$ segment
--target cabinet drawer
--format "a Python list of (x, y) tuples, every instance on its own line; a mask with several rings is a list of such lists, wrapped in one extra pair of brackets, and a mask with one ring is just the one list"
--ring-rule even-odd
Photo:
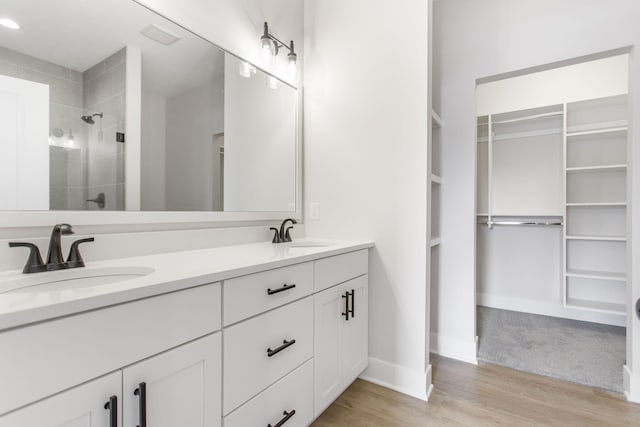
[(238, 427), (275, 425), (287, 416), (285, 412), (289, 414), (293, 412), (283, 426), (288, 427), (307, 427), (313, 419), (313, 360), (310, 360), (289, 374), (224, 418), (224, 427)]
[(229, 325), (239, 321), (309, 295), (313, 292), (313, 266), (311, 262), (303, 263), (231, 279), (224, 282), (224, 326)]
[[(225, 329), (223, 333), (223, 378), (224, 401), (223, 412), (227, 414), (312, 357), (313, 351), (313, 297), (308, 297), (302, 300), (285, 306)], [(287, 346), (284, 341), (291, 343), (293, 339), (296, 342)]]
[(368, 273), (368, 250), (364, 249), (357, 251), (339, 255), (322, 259), (315, 261), (315, 293), (359, 276)]
[(0, 333), (0, 384), (11, 384), (10, 388), (0, 386), (0, 414), (82, 383), (199, 337), (220, 329), (221, 317), (220, 285), (216, 283), (118, 305)]

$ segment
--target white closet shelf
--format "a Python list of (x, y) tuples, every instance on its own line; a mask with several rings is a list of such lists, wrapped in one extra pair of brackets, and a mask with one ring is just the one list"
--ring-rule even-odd
[(584, 235), (567, 235), (566, 238), (568, 240), (574, 240), (597, 241), (604, 241), (621, 242), (625, 242), (627, 241), (626, 237), (622, 236), (606, 236)]
[(626, 304), (611, 303), (591, 300), (577, 299), (568, 298), (565, 306), (569, 308), (586, 309), (591, 311), (595, 311), (604, 313), (621, 314), (626, 314)]
[[(513, 140), (531, 138), (550, 135), (561, 134), (562, 130), (559, 128), (555, 129), (549, 129), (533, 131), (494, 135), (491, 141)], [(481, 137), (476, 139), (478, 143), (487, 142), (489, 137)]]
[(431, 182), (434, 184), (440, 184), (442, 183), (442, 179), (439, 175), (433, 174), (431, 174)]
[(606, 171), (626, 171), (628, 165), (624, 164), (617, 164), (615, 165), (608, 165), (592, 166), (574, 167), (566, 168), (567, 173), (589, 172)]
[(626, 132), (628, 128), (627, 126), (623, 126), (619, 127), (616, 127), (597, 129), (581, 131), (574, 131), (576, 132), (567, 131), (566, 136), (569, 137), (586, 136), (591, 135), (608, 134), (612, 134)]
[(439, 237), (435, 237), (431, 239), (430, 243), (430, 247), (434, 247), (440, 245), (441, 243), (441, 238)]
[(442, 127), (443, 123), (441, 118), (438, 113), (434, 112), (436, 111), (434, 110), (431, 111), (432, 119), (432, 125), (436, 127)]
[(581, 278), (590, 279), (598, 279), (614, 281), (619, 282), (626, 282), (626, 273), (612, 272), (595, 271), (585, 270), (566, 270), (566, 276), (569, 277)]
[(621, 119), (623, 120), (618, 120), (603, 122), (588, 123), (577, 125), (573, 125), (567, 126), (567, 133), (573, 133), (598, 130), (622, 129), (626, 130), (628, 126), (627, 120)]
[(566, 203), (566, 206), (571, 207), (622, 207), (627, 206), (627, 202), (580, 202), (578, 203)]
[(513, 119), (508, 119), (492, 121), (492, 124), (498, 124), (511, 123), (530, 120), (540, 119), (557, 116), (561, 116), (565, 113), (563, 110), (554, 111), (545, 113), (531, 115), (512, 118)]

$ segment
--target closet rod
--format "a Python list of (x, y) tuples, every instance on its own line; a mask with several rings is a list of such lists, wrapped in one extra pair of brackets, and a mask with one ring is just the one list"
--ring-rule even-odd
[(496, 124), (511, 123), (515, 122), (535, 119), (542, 118), (551, 117), (561, 115), (563, 115), (563, 111), (553, 111), (555, 112), (544, 113), (516, 118), (497, 121), (494, 121), (491, 123)]
[(529, 222), (521, 221), (481, 221), (477, 223), (490, 226), (496, 225), (503, 226), (501, 225), (510, 226), (562, 226), (563, 222), (538, 221), (527, 221)]

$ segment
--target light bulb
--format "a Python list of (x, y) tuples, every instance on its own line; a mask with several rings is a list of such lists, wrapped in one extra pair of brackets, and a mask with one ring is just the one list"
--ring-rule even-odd
[(297, 62), (295, 58), (295, 53), (293, 59), (290, 57), (292, 56), (290, 53), (289, 57), (288, 68), (288, 72), (291, 77), (294, 78), (297, 76)]
[(8, 18), (4, 18), (0, 19), (0, 25), (6, 28), (14, 30), (18, 30), (21, 28), (19, 24), (13, 20)]
[(73, 137), (72, 129), (69, 129), (69, 131), (67, 139), (68, 140), (67, 143), (69, 146), (73, 146), (74, 144), (74, 135)]
[(252, 75), (256, 73), (256, 69), (250, 64), (246, 62), (242, 61), (241, 61), (239, 65), (239, 72), (240, 76), (247, 78), (251, 78)]
[(275, 90), (279, 88), (279, 84), (278, 80), (275, 77), (271, 76), (267, 76), (267, 86), (271, 89)]

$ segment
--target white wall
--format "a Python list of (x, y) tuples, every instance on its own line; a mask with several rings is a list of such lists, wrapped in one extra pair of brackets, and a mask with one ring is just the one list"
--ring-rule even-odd
[[(373, 238), (376, 246), (370, 254), (370, 336), (369, 340), (370, 362), (365, 377), (422, 398), (426, 396), (425, 353), (427, 345), (426, 319), (427, 191), (428, 72), (427, 67), (427, 2), (417, 1), (394, 2), (382, 0), (305, 0), (305, 117), (304, 121), (305, 161), (305, 221), (309, 237)], [(320, 219), (314, 222), (310, 215), (310, 205), (313, 201), (320, 204)]]
[(476, 89), (476, 103), (478, 116), (530, 109), (540, 107), (627, 94), (629, 86), (628, 82), (629, 54), (622, 54), (532, 73), (479, 84)]
[(141, 141), (141, 195), (141, 210), (159, 211), (166, 210), (166, 163), (166, 98), (143, 89), (142, 96)]
[(168, 211), (220, 210), (219, 158), (218, 150), (214, 149), (214, 135), (224, 132), (224, 97), (223, 80), (219, 80), (208, 83), (167, 99), (166, 108), (166, 207)]
[[(225, 146), (224, 157), (224, 211), (295, 211), (296, 186), (297, 132), (297, 91), (260, 72), (247, 78), (239, 74), (240, 60), (227, 55), (225, 60), (224, 135)], [(275, 88), (267, 86), (267, 78), (274, 84)]]
[[(441, 82), (441, 115), (446, 125), (442, 128), (443, 162), (443, 179), (447, 184), (442, 193), (443, 213), (442, 221), (441, 276), (442, 289), (439, 295), (440, 314), (438, 334), (461, 343), (465, 349), (475, 350), (474, 244), (475, 116), (475, 89), (476, 79), (631, 45), (640, 48), (640, 32), (636, 29), (640, 14), (640, 2), (632, 0), (616, 0), (605, 2), (597, 0), (523, 0), (516, 2), (505, 0), (447, 0), (436, 3), (434, 19), (438, 20), (440, 45), (434, 46)], [(640, 386), (640, 322), (631, 317), (628, 321), (628, 334), (634, 336), (636, 346), (626, 359), (633, 368), (634, 381)], [(640, 74), (636, 70), (632, 75), (633, 128), (640, 126)], [(640, 202), (640, 174), (635, 167), (631, 173), (635, 189), (630, 199), (632, 206)], [(634, 226), (629, 258), (640, 252), (640, 227)], [(640, 133), (633, 132), (632, 156), (635, 161), (640, 157)], [(638, 285), (633, 283), (633, 301), (640, 296)], [(640, 399), (640, 390), (632, 388), (631, 393), (636, 400)], [(630, 217), (639, 218), (638, 212), (631, 210)]]

